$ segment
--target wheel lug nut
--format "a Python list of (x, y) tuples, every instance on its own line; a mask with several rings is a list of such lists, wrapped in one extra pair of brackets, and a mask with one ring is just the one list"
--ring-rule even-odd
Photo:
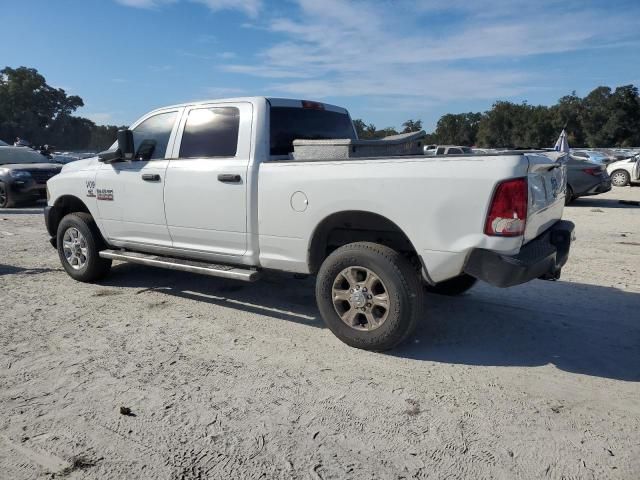
[(360, 289), (360, 285), (356, 285), (356, 289), (359, 290)]
[(354, 293), (355, 290), (354, 289), (350, 289), (350, 293)]
[(367, 303), (366, 305), (367, 307), (371, 307), (371, 303)]
[(367, 288), (365, 286), (363, 289), (363, 292), (367, 292)]

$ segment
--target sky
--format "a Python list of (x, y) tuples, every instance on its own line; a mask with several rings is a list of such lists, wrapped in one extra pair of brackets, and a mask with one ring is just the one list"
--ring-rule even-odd
[(421, 119), (427, 131), (433, 130), (441, 114), (488, 110), (497, 99), (549, 105), (575, 90), (581, 96), (600, 85), (614, 87), (631, 83), (640, 87), (640, 0), (589, 1), (585, 0), (278, 0), (1, 0), (0, 65), (35, 67), (52, 85), (83, 98), (85, 105), (77, 113), (101, 124), (127, 125), (153, 108), (192, 100), (261, 95), (318, 100), (347, 107), (353, 116), (380, 127), (398, 127), (407, 119)]

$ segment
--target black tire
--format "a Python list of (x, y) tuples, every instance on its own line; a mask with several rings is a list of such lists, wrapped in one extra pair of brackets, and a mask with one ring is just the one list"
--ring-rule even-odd
[[(411, 335), (421, 315), (423, 302), (423, 292), (418, 274), (407, 259), (389, 247), (367, 242), (359, 242), (346, 245), (337, 249), (326, 258), (319, 270), (316, 285), (316, 300), (322, 317), (329, 329), (343, 342), (353, 347), (375, 351), (384, 351), (395, 347)], [(342, 320), (333, 304), (333, 286), (341, 272), (350, 267), (363, 268), (374, 273), (384, 285), (388, 298), (388, 305), (386, 318), (379, 326), (372, 330), (361, 330), (348, 325)]]
[(428, 292), (448, 296), (456, 296), (466, 292), (476, 284), (477, 279), (467, 274), (462, 274), (458, 276), (439, 283), (435, 285), (424, 284), (424, 287)]
[(568, 205), (575, 200), (574, 193), (572, 187), (569, 185), (567, 185), (566, 188), (565, 202), (565, 206)]
[(0, 208), (12, 208), (15, 204), (10, 197), (10, 193), (9, 189), (4, 182), (0, 182)]
[[(60, 260), (63, 267), (69, 276), (78, 281), (85, 282), (91, 282), (100, 279), (110, 271), (112, 260), (99, 257), (99, 251), (106, 248), (95, 222), (90, 214), (81, 212), (67, 214), (60, 222), (57, 232), (57, 248)], [(74, 268), (66, 257), (64, 247), (64, 236), (67, 229), (76, 228), (82, 235), (86, 243), (86, 259), (84, 265), (80, 268)]]
[[(630, 181), (630, 176), (628, 172), (624, 170), (616, 170), (611, 173), (610, 177), (612, 181), (612, 185), (616, 186), (617, 187), (623, 187), (629, 185)], [(623, 180), (618, 181), (617, 179), (614, 183), (614, 176), (620, 176)]]

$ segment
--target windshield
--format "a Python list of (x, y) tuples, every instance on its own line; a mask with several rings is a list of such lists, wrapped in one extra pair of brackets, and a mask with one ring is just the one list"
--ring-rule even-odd
[(1, 140), (0, 141), (0, 146), (8, 146), (8, 144)]
[(13, 164), (21, 164), (44, 163), (52, 163), (49, 159), (43, 155), (27, 147), (16, 147), (9, 146), (0, 148), (0, 165)]
[(287, 155), (293, 151), (293, 140), (298, 139), (356, 139), (355, 131), (348, 114), (338, 112), (316, 109), (293, 107), (270, 107), (270, 155)]

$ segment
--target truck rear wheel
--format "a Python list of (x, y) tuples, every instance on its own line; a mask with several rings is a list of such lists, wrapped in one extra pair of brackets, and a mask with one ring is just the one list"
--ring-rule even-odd
[(424, 287), (428, 292), (442, 295), (453, 296), (459, 295), (467, 291), (473, 287), (477, 281), (477, 279), (467, 274), (462, 274), (460, 275), (434, 285), (430, 285), (425, 283)]
[(102, 238), (94, 221), (90, 214), (82, 212), (67, 214), (59, 224), (57, 232), (57, 248), (62, 266), (70, 277), (82, 282), (89, 282), (97, 280), (103, 277), (109, 272), (112, 262), (108, 259), (104, 259), (99, 256), (99, 251), (105, 248)]
[(350, 346), (367, 350), (382, 351), (390, 349), (398, 345), (413, 332), (422, 311), (423, 293), (417, 273), (408, 260), (392, 249), (378, 244), (366, 242), (359, 242), (346, 245), (335, 250), (323, 263), (317, 276), (316, 295), (318, 307), (325, 323), (338, 338)]

